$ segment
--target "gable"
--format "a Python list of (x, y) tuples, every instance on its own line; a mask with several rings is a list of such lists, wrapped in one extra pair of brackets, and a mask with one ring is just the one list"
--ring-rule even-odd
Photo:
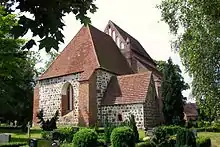
[[(120, 35), (124, 43), (128, 42), (126, 41), (129, 40), (130, 47), (133, 52), (145, 58), (145, 60), (147, 60), (152, 64), (155, 66), (156, 64), (150, 56), (145, 50), (139, 42), (138, 40), (137, 40), (125, 31), (122, 29), (117, 25), (114, 22), (110, 21), (109, 22), (106, 28), (106, 32), (108, 32), (107, 30), (109, 29), (109, 25), (111, 29), (111, 27), (115, 28)], [(116, 42), (117, 44), (117, 39)], [(113, 37), (114, 39), (114, 36)]]
[(81, 72), (80, 80), (88, 80), (90, 76), (91, 76), (95, 69), (102, 68), (109, 71), (119, 75), (124, 74), (129, 74), (133, 73), (126, 60), (124, 56), (122, 55), (112, 39), (109, 36), (90, 25), (88, 26), (83, 26), (80, 30), (76, 35), (65, 48), (44, 73), (40, 76), (40, 80), (55, 77), (62, 76), (66, 75)]

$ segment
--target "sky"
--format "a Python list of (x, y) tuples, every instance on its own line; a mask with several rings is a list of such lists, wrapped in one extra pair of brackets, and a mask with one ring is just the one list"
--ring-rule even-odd
[[(181, 63), (180, 57), (179, 57), (178, 53), (174, 53), (171, 49), (170, 42), (173, 36), (169, 32), (168, 25), (161, 21), (161, 15), (159, 9), (155, 8), (157, 4), (160, 4), (161, 0), (100, 0), (96, 0), (95, 3), (98, 8), (97, 12), (94, 14), (89, 14), (93, 26), (103, 31), (107, 24), (109, 20), (113, 21), (115, 23), (139, 41), (151, 57), (156, 60), (168, 60), (169, 57), (171, 57), (174, 63), (179, 65), (183, 73), (184, 81), (190, 84), (192, 79), (191, 79), (185, 71)], [(79, 20), (76, 20), (74, 15), (70, 14), (64, 17), (65, 27), (63, 33), (65, 37), (65, 43), (59, 46), (61, 52), (69, 42), (76, 34), (82, 26)], [(188, 97), (189, 93), (190, 93), (191, 89), (183, 92), (184, 96)], [(47, 58), (46, 54), (43, 49), (41, 52), (42, 57), (45, 59)], [(40, 63), (39, 66), (43, 66)]]

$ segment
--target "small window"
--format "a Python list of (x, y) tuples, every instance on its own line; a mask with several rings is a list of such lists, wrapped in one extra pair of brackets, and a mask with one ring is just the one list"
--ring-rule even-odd
[(124, 121), (122, 119), (122, 115), (120, 114), (118, 114), (118, 121)]

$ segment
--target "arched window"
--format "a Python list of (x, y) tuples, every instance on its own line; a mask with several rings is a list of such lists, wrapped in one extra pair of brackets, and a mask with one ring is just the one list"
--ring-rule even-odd
[(124, 49), (124, 43), (121, 42), (121, 49)]
[(116, 43), (118, 47), (119, 49), (120, 47), (120, 38), (118, 37), (116, 37)]
[(113, 40), (116, 41), (116, 35), (114, 30), (112, 33)]
[(109, 25), (108, 33), (111, 37), (112, 34), (112, 31), (110, 26)]
[(67, 88), (67, 101), (68, 99), (67, 104), (67, 110), (73, 110), (73, 89), (71, 85), (69, 84)]
[(65, 115), (74, 109), (74, 93), (72, 85), (68, 82), (64, 84), (61, 92), (61, 114), (62, 116)]

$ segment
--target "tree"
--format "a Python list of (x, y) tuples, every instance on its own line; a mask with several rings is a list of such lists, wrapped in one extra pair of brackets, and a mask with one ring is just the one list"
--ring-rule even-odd
[(168, 24), (171, 32), (176, 38), (173, 42), (172, 45), (173, 48), (178, 51), (181, 58), (183, 64), (189, 73), (193, 78), (192, 86), (193, 90), (193, 94), (199, 106), (200, 110), (204, 111), (211, 121), (218, 118), (220, 111), (220, 48), (220, 43), (219, 39), (220, 31), (219, 25), (220, 26), (219, 16), (220, 10), (220, 0), (205, 0), (201, 1), (189, 0), (163, 0), (161, 4), (157, 7), (161, 10), (162, 16), (162, 20)]
[(187, 89), (189, 87), (188, 86), (184, 81), (182, 76), (181, 75), (181, 71), (178, 66), (173, 64), (171, 59), (169, 58), (167, 63), (163, 65), (163, 75), (161, 87), (163, 100), (163, 110), (165, 121), (165, 122), (167, 125), (171, 125), (176, 124), (174, 125), (179, 125), (183, 123), (184, 115), (183, 111), (184, 111), (183, 107), (186, 99), (182, 94), (182, 91)]
[(55, 51), (51, 51), (46, 54), (50, 57), (49, 58), (45, 63), (45, 69), (46, 71), (47, 67), (48, 69), (51, 64), (56, 58), (59, 54), (59, 52)]
[(132, 113), (130, 117), (129, 116), (129, 121), (128, 125), (133, 131), (135, 137), (135, 141), (138, 142), (139, 142), (139, 135), (138, 130), (136, 124), (135, 117)]
[(21, 46), (26, 42), (21, 39), (14, 39), (10, 32), (13, 27), (17, 25), (16, 16), (5, 12), (4, 8), (0, 6), (0, 72), (0, 117), (8, 121), (12, 121), (16, 120), (20, 123), (25, 123), (32, 118), (32, 101), (34, 81), (35, 71), (34, 67), (37, 60), (34, 59), (32, 52), (28, 51), (21, 50)]
[[(96, 12), (97, 8), (92, 0), (62, 0), (1, 0), (0, 4), (6, 8), (8, 13), (13, 13), (17, 11), (21, 12), (18, 18), (19, 20), (17, 26), (14, 26), (13, 32), (15, 37), (24, 36), (29, 30), (33, 33), (33, 37), (36, 36), (41, 38), (39, 47), (40, 49), (45, 48), (48, 53), (52, 47), (58, 51), (58, 44), (65, 41), (63, 39), (64, 37), (61, 31), (65, 25), (62, 20), (65, 15), (69, 13), (73, 13), (76, 17), (76, 19), (80, 19), (82, 23), (86, 24), (90, 23), (90, 19), (87, 15), (88, 11), (92, 13)], [(29, 40), (24, 47), (29, 49), (36, 44), (34, 40)], [(33, 16), (31, 18), (25, 16), (26, 11)]]

